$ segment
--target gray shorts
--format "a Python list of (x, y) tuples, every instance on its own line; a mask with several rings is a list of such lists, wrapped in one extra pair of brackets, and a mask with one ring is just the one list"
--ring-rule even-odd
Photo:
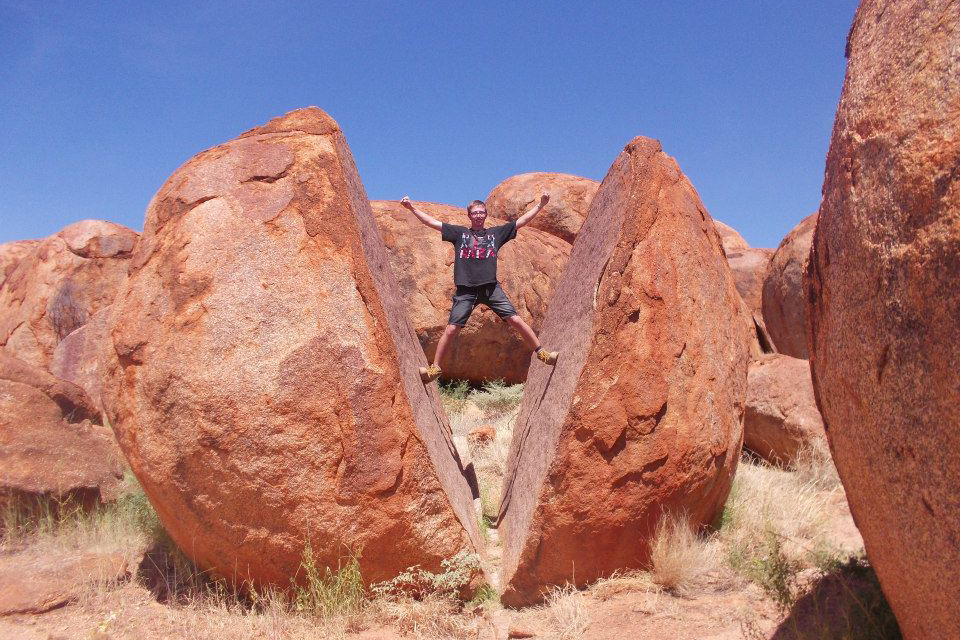
[(477, 304), (483, 304), (493, 310), (502, 320), (518, 314), (498, 283), (492, 283), (473, 287), (467, 286), (457, 286), (452, 299), (452, 306), (449, 317), (448, 323), (463, 327)]

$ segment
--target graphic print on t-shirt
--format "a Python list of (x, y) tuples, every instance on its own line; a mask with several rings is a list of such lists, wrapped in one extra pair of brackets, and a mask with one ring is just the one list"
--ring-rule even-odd
[(461, 234), (461, 239), (459, 247), (459, 259), (472, 258), (483, 259), (496, 257), (496, 246), (494, 234), (488, 232), (484, 235), (478, 235), (468, 231)]

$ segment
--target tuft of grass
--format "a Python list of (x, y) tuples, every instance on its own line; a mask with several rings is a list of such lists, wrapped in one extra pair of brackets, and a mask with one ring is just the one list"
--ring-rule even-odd
[(462, 551), (452, 557), (441, 561), (442, 572), (435, 573), (416, 566), (410, 567), (405, 571), (390, 580), (371, 585), (371, 591), (375, 597), (385, 600), (411, 598), (415, 600), (422, 600), (430, 596), (453, 599), (457, 599), (466, 589), (471, 582), (481, 571), (481, 563), (478, 555), (466, 551)]
[(682, 515), (665, 514), (658, 523), (654, 537), (651, 543), (651, 577), (653, 582), (665, 590), (680, 594), (689, 593), (701, 575), (717, 568), (718, 560), (717, 544), (714, 540), (701, 538), (691, 527), (687, 518)]
[(582, 637), (590, 623), (590, 618), (586, 612), (583, 593), (570, 584), (562, 587), (552, 587), (547, 595), (546, 604), (550, 619), (559, 636), (560, 640), (576, 640)]
[(310, 543), (308, 540), (304, 547), (299, 572), (291, 579), (292, 587), (292, 609), (298, 612), (321, 618), (357, 614), (364, 608), (366, 597), (359, 564), (360, 552), (350, 552), (347, 557), (339, 560), (337, 569), (333, 570), (329, 567), (321, 568), (317, 566)]

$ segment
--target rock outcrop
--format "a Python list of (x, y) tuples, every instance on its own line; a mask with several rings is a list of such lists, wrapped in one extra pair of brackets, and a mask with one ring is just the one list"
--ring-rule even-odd
[(750, 363), (747, 382), (747, 396), (744, 420), (744, 446), (772, 464), (790, 466), (804, 447), (812, 447), (824, 437), (823, 423), (815, 402), (808, 361), (779, 354), (770, 354)]
[(960, 141), (960, 4), (946, 0), (887, 2), (868, 0), (860, 4), (848, 41), (849, 64), (828, 153), (820, 214), (807, 274), (813, 382), (833, 456), (869, 557), (906, 640), (960, 638), (960, 427)]
[(720, 236), (724, 252), (729, 254), (751, 248), (745, 239), (734, 229), (728, 225), (715, 219), (714, 224)]
[(109, 305), (126, 277), (130, 257), (138, 236), (137, 232), (123, 226), (100, 220), (85, 220), (70, 225), (54, 235), (42, 240), (17, 262), (0, 287), (0, 346), (4, 352), (43, 368), (49, 367), (53, 352), (60, 340), (85, 323), (97, 311)]
[(531, 364), (510, 451), (499, 516), (503, 553), (503, 601), (513, 607), (537, 601), (549, 586), (573, 582), (581, 586), (618, 570), (643, 567), (649, 560), (649, 541), (663, 512), (685, 512), (695, 526), (711, 522), (726, 499), (741, 449), (748, 346), (743, 309), (712, 221), (686, 177), (655, 140), (636, 137), (615, 161), (594, 199), (544, 321), (543, 342), (562, 349), (555, 369), (536, 361)]
[(814, 231), (817, 223), (816, 212), (803, 220), (783, 239), (770, 261), (762, 288), (762, 310), (764, 322), (778, 352), (797, 358), (806, 359), (808, 355), (806, 340), (806, 304), (803, 286), (803, 273), (806, 267)]
[(762, 312), (762, 290), (767, 268), (774, 251), (770, 249), (760, 249), (746, 248), (732, 251), (725, 251), (728, 264), (732, 272), (737, 290), (748, 309), (749, 317), (751, 321), (749, 331), (754, 335), (752, 351), (755, 356), (774, 351), (773, 342), (766, 328)]
[(50, 371), (57, 377), (80, 386), (97, 407), (101, 407), (101, 380), (99, 366), (100, 354), (109, 337), (110, 306), (107, 306), (93, 314), (85, 324), (71, 332), (59, 342), (54, 350), (50, 365)]
[(0, 244), (0, 290), (9, 276), (16, 268), (20, 262), (25, 257), (39, 245), (40, 240), (23, 240)]
[(201, 567), (227, 579), (286, 586), (297, 573), (306, 544), (317, 566), (336, 568), (349, 552), (361, 552), (360, 565), (365, 582), (385, 580), (415, 564), (438, 571), (442, 560), (481, 545), (470, 489), (459, 462), (435, 385), (424, 387), (416, 370), (427, 363), (407, 316), (384, 246), (344, 136), (336, 122), (318, 108), (296, 110), (192, 158), (169, 178), (148, 206), (144, 235), (134, 255), (129, 280), (112, 306), (110, 340), (102, 355), (104, 405), (132, 467), (172, 538)]
[(123, 474), (122, 457), (110, 430), (99, 424), (99, 413), (82, 389), (22, 360), (0, 353), (0, 508), (15, 501), (28, 508), (43, 499), (69, 500), (86, 507), (116, 497)]
[(489, 215), (507, 220), (515, 220), (538, 203), (541, 194), (550, 193), (550, 200), (545, 208), (530, 222), (529, 227), (540, 229), (570, 243), (575, 239), (599, 185), (596, 181), (581, 177), (562, 173), (535, 172), (516, 175), (500, 183), (488, 195), (485, 201)]
[[(439, 232), (426, 227), (396, 201), (372, 201), (371, 206), (388, 252), (390, 263), (397, 277), (407, 312), (427, 357), (432, 361), (441, 334), (448, 322), (454, 288), (452, 271), (453, 251), (451, 245), (442, 241)], [(503, 247), (498, 257), (498, 277), (504, 290), (521, 316), (535, 331), (539, 330), (555, 285), (567, 264), (570, 244), (539, 230), (526, 227), (518, 231), (517, 237)], [(485, 306), (479, 305), (445, 357), (444, 377), (448, 379), (464, 379), (474, 383), (500, 379), (511, 385), (525, 380), (531, 354), (515, 331)], [(425, 202), (415, 202), (417, 207), (444, 222), (463, 225), (468, 222), (464, 208)], [(488, 217), (486, 226), (496, 226), (506, 221)]]

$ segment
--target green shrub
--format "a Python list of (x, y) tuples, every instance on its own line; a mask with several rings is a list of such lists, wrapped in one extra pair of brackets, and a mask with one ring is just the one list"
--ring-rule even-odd
[(390, 600), (409, 598), (421, 600), (429, 596), (436, 596), (453, 599), (459, 596), (479, 571), (481, 566), (479, 556), (462, 550), (453, 557), (441, 561), (442, 572), (434, 573), (417, 566), (410, 567), (393, 579), (372, 585), (371, 590), (375, 597)]
[(317, 566), (310, 543), (306, 542), (298, 573), (292, 580), (292, 604), (294, 609), (299, 612), (323, 618), (358, 613), (363, 608), (365, 601), (365, 593), (359, 564), (360, 552), (350, 552), (346, 557), (339, 560), (337, 570), (333, 571), (328, 567), (321, 568)]

